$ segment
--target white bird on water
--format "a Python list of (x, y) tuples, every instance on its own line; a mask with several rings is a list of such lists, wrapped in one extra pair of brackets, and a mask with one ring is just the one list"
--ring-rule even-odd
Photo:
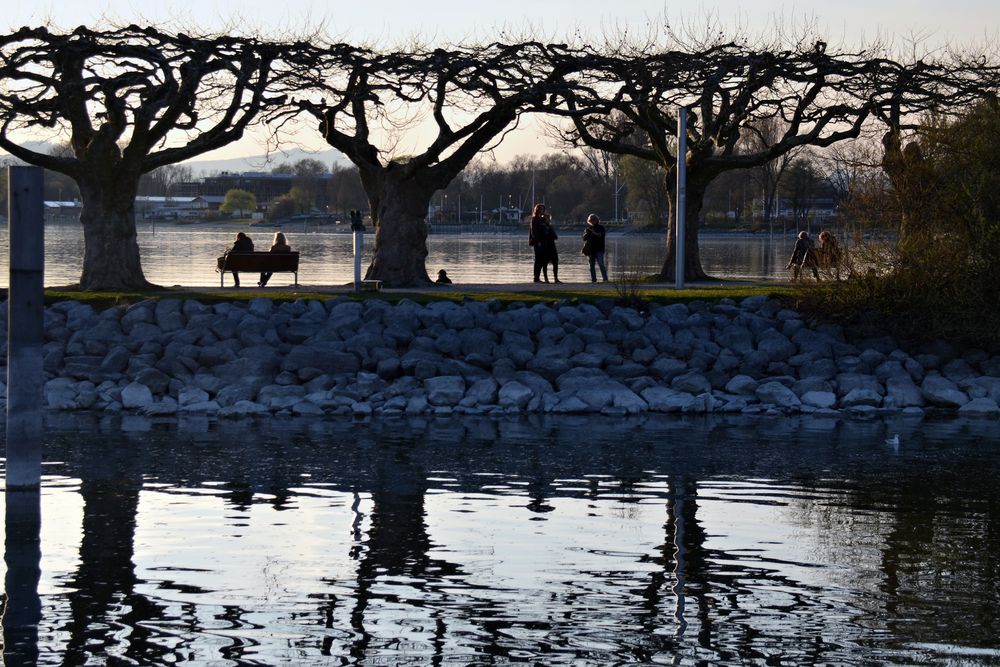
[(893, 437), (885, 439), (885, 443), (890, 446), (895, 450), (899, 450), (900, 441), (899, 434), (897, 433), (892, 436)]

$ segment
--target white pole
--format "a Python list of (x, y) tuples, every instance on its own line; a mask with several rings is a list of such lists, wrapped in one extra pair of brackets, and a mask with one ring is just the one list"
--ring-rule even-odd
[(361, 266), (363, 250), (363, 245), (364, 231), (353, 231), (354, 255), (354, 287), (355, 291), (360, 290), (361, 284)]
[(686, 164), (687, 142), (686, 134), (687, 112), (686, 108), (679, 108), (678, 113), (677, 158), (677, 177), (675, 251), (675, 289), (684, 289), (685, 267), (684, 263), (685, 233), (686, 183)]

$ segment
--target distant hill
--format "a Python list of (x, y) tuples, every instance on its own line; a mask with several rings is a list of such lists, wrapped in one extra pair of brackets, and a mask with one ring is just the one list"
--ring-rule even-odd
[[(260, 155), (237, 158), (213, 160), (193, 160), (182, 163), (192, 168), (195, 176), (203, 176), (225, 171), (237, 173), (252, 171), (269, 171), (273, 168), (284, 163), (293, 163), (306, 158), (314, 159), (329, 165), (335, 164), (342, 165), (350, 164), (347, 158), (337, 150), (331, 149), (317, 152), (295, 148), (284, 151), (279, 151), (269, 155)], [(32, 150), (44, 153), (51, 153), (56, 146), (47, 142), (28, 141), (23, 145)], [(0, 164), (19, 164), (20, 161), (0, 150)]]
[(226, 159), (212, 160), (193, 160), (182, 163), (192, 168), (195, 176), (205, 176), (220, 172), (238, 173), (242, 172), (269, 171), (279, 165), (286, 163), (293, 163), (303, 159), (314, 159), (329, 165), (335, 164), (342, 165), (348, 164), (347, 158), (341, 153), (334, 149), (316, 152), (299, 149), (288, 149), (290, 150), (276, 152), (270, 155), (260, 155)]

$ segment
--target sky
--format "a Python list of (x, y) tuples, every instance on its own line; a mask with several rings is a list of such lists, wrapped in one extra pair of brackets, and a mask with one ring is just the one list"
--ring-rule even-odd
[[(480, 4), (474, 0), (360, 0), (342, 1), (296, 0), (290, 3), (261, 0), (180, 2), (167, 0), (104, 0), (100, 2), (53, 0), (7, 3), (0, 19), (5, 31), (24, 25), (52, 22), (62, 28), (96, 24), (104, 16), (118, 21), (181, 27), (195, 25), (211, 32), (245, 26), (271, 36), (309, 33), (324, 25), (329, 36), (349, 42), (370, 42), (389, 47), (417, 36), (432, 44), (520, 35), (526, 31), (556, 41), (581, 35), (585, 38), (622, 30), (642, 34), (667, 22), (675, 27), (688, 23), (704, 25), (706, 16), (714, 17), (727, 31), (740, 26), (751, 34), (766, 33), (777, 24), (784, 26), (813, 24), (829, 44), (855, 44), (876, 39), (891, 40), (902, 47), (912, 34), (923, 38), (923, 45), (1000, 43), (1000, 4), (995, 0), (856, 0), (783, 2), (775, 0), (723, 0), (666, 4), (652, 0), (505, 0)], [(502, 162), (520, 153), (538, 153), (558, 149), (531, 121), (494, 150), (494, 157)], [(264, 153), (262, 139), (250, 137), (207, 156), (216, 159)], [(298, 142), (305, 147), (319, 150), (327, 147), (315, 133), (307, 133)]]

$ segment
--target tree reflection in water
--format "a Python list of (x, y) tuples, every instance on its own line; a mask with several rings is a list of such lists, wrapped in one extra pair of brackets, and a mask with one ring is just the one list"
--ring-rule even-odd
[[(608, 422), (586, 418), (506, 420), (422, 420), (366, 423), (273, 420), (247, 425), (193, 420), (179, 424), (138, 422), (63, 416), (49, 426), (51, 471), (77, 478), (84, 519), (75, 572), (47, 583), (45, 628), (53, 631), (52, 639), (8, 611), (3, 623), (7, 664), (48, 664), (200, 662), (440, 664), (533, 661), (543, 664), (606, 664), (617, 661), (726, 663), (780, 661), (791, 664), (938, 661), (954, 647), (978, 650), (996, 659), (1000, 589), (997, 570), (1000, 446), (988, 422), (950, 422), (946, 424), (728, 419), (643, 419)], [(151, 485), (178, 498), (207, 493), (225, 506), (240, 535), (267, 529), (255, 511), (281, 512), (274, 526), (318, 525), (335, 538), (301, 533), (303, 545), (323, 537), (327, 567), (301, 589), (279, 581), (277, 599), (221, 599), (206, 575), (170, 580), (143, 566), (145, 545), (135, 544), (143, 499)], [(31, 530), (12, 520), (8, 509), (6, 594), (31, 602), (39, 583), (17, 564), (31, 564)], [(600, 543), (618, 511), (617, 523), (648, 527), (660, 536), (634, 545)], [(579, 533), (559, 552), (551, 540), (566, 540), (575, 503), (585, 503), (594, 534)], [(465, 532), (435, 532), (441, 506), (475, 515)], [(478, 543), (490, 521), (512, 527), (515, 544)], [(302, 514), (306, 501), (320, 509), (322, 498), (342, 509), (333, 523)], [(505, 554), (519, 557), (536, 571), (500, 576)], [(190, 541), (239, 546), (239, 534), (227, 542), (192, 527)], [(881, 445), (887, 432), (900, 432), (904, 443), (898, 453)], [(281, 553), (295, 567), (297, 554)]]

